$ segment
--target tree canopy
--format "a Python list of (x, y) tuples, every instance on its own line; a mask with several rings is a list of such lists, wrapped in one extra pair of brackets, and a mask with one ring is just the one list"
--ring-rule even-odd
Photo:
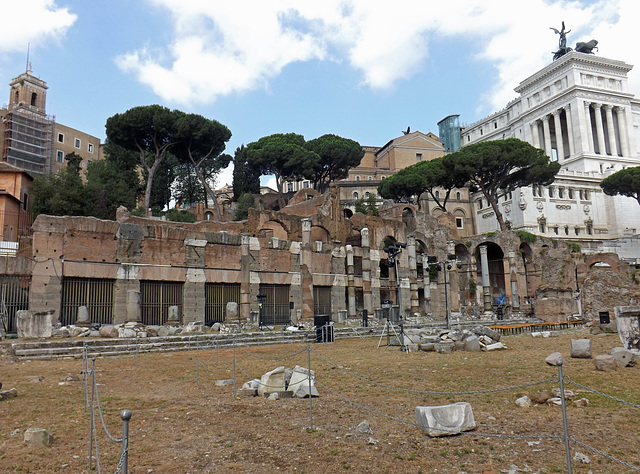
[(616, 195), (621, 195), (633, 198), (640, 204), (640, 167), (629, 167), (612, 174), (601, 181), (600, 185), (605, 194), (613, 196)]
[(146, 182), (144, 198), (145, 209), (149, 209), (151, 205), (151, 195), (154, 177), (159, 167), (165, 159), (170, 148), (178, 142), (177, 120), (183, 116), (183, 112), (156, 105), (134, 107), (121, 114), (117, 114), (107, 119), (106, 126), (107, 141), (128, 150), (137, 152), (138, 163), (146, 176)]
[(88, 209), (87, 193), (79, 174), (82, 158), (73, 152), (64, 156), (68, 163), (57, 175), (37, 175), (32, 183), (31, 190), (33, 197), (32, 211), (35, 215), (40, 214), (80, 216), (91, 215), (90, 209)]
[(330, 134), (325, 134), (320, 137), (306, 142), (305, 147), (319, 156), (317, 160), (305, 176), (312, 181), (315, 189), (322, 193), (326, 191), (331, 181), (342, 179), (348, 176), (348, 170), (359, 165), (364, 155), (364, 151), (359, 143), (353, 140)]
[(463, 177), (473, 190), (479, 191), (484, 195), (491, 206), (497, 219), (501, 230), (505, 230), (506, 226), (498, 204), (499, 197), (520, 187), (536, 184), (541, 185), (547, 185), (554, 181), (556, 175), (560, 168), (559, 163), (550, 161), (543, 151), (525, 142), (515, 138), (477, 143), (466, 146), (454, 153), (447, 155), (443, 158), (443, 164), (445, 168), (457, 176)]
[(173, 150), (178, 159), (192, 168), (207, 196), (213, 204), (218, 220), (222, 219), (215, 191), (210, 185), (219, 171), (227, 166), (231, 161), (231, 156), (223, 153), (227, 142), (232, 137), (229, 129), (217, 121), (208, 119), (200, 115), (194, 114), (184, 114), (176, 120), (176, 132), (177, 143)]
[(256, 168), (251, 167), (248, 162), (248, 158), (247, 147), (243, 144), (235, 150), (233, 161), (234, 165), (233, 174), (233, 201), (238, 202), (243, 194), (254, 194), (256, 195), (260, 193), (260, 170)]
[(260, 171), (261, 175), (273, 174), (275, 176), (278, 195), (278, 202), (281, 209), (285, 206), (283, 194), (283, 183), (287, 180), (297, 180), (311, 173), (318, 159), (318, 154), (305, 148), (305, 140), (303, 136), (295, 133), (283, 134), (279, 133), (263, 137), (247, 146), (247, 162), (249, 166)]
[[(393, 199), (397, 201), (406, 201), (414, 196), (418, 197), (426, 191), (443, 211), (447, 212), (446, 205), (452, 190), (464, 186), (467, 180), (467, 176), (454, 173), (451, 169), (445, 167), (443, 158), (437, 158), (430, 161), (423, 161), (403, 169), (381, 182), (378, 188), (379, 195), (387, 199)], [(443, 198), (436, 193), (436, 189), (444, 189)]]

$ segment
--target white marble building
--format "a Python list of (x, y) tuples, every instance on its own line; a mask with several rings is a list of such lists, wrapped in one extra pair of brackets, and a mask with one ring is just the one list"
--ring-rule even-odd
[[(520, 189), (507, 199), (499, 201), (504, 217), (514, 229), (521, 229), (541, 235), (578, 242), (586, 253), (621, 247), (617, 239), (628, 240), (640, 232), (640, 205), (631, 198), (605, 196), (598, 184), (603, 178), (621, 169), (640, 165), (640, 102), (628, 89), (627, 74), (633, 67), (625, 62), (571, 51), (521, 82), (515, 90), (520, 96), (508, 104), (505, 109), (461, 130), (462, 146), (482, 141), (515, 137), (542, 149), (562, 166), (554, 183), (547, 187), (532, 187)], [(477, 231), (482, 233), (498, 229), (497, 221), (486, 201), (479, 194), (474, 196)]]

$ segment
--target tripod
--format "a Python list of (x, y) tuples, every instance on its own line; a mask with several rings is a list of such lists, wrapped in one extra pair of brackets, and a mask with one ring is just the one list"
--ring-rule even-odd
[(383, 328), (377, 348), (379, 349), (386, 330), (387, 336), (387, 347), (390, 346), (390, 335), (391, 335), (390, 331), (392, 331), (396, 338), (400, 341), (401, 349), (403, 351), (408, 352), (405, 342), (405, 338), (404, 333), (403, 326), (404, 325), (400, 324), (400, 335), (396, 330), (392, 322), (390, 322), (388, 318), (385, 318), (385, 325)]

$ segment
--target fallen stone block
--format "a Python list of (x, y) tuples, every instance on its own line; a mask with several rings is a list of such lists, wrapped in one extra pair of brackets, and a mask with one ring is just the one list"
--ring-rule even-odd
[(216, 380), (215, 383), (216, 386), (229, 386), (234, 384), (234, 380), (232, 379), (224, 379), (220, 380)]
[(610, 350), (609, 355), (615, 357), (617, 361), (619, 366), (622, 367), (634, 366), (636, 362), (636, 355), (632, 352), (622, 347), (616, 347)]
[(538, 332), (533, 332), (531, 333), (531, 337), (536, 338), (541, 338), (558, 337), (559, 333), (556, 331), (540, 331)]
[[(564, 391), (565, 399), (568, 400), (572, 400), (575, 398), (575, 394), (572, 390), (566, 389)], [(553, 387), (555, 388), (552, 388), (552, 393), (554, 397), (561, 397), (561, 389), (557, 387)]]
[(590, 403), (589, 399), (585, 398), (580, 398), (582, 399), (574, 400), (573, 403), (576, 407), (585, 407)]
[(545, 363), (550, 366), (554, 366), (554, 367), (558, 365), (557, 362), (562, 360), (563, 366), (565, 363), (561, 353), (559, 352), (555, 352), (551, 354), (545, 359)]
[(571, 339), (571, 349), (570, 356), (573, 358), (583, 358), (590, 359), (592, 356), (591, 343), (591, 339)]
[(473, 332), (478, 335), (482, 335), (490, 337), (493, 341), (500, 341), (501, 337), (500, 333), (488, 327), (484, 326), (477, 326), (473, 328)]
[(466, 402), (460, 402), (449, 405), (435, 406), (416, 406), (415, 411), (416, 423), (423, 428), (429, 436), (433, 437), (448, 436), (458, 434), (464, 431), (469, 431), (474, 429), (476, 425), (471, 405)]
[(43, 312), (38, 312), (30, 310), (18, 310), (16, 313), (16, 326), (19, 339), (20, 338), (30, 338), (51, 337), (53, 328), (52, 326), (55, 310), (51, 310)]
[(471, 352), (480, 352), (481, 350), (480, 344), (479, 341), (478, 336), (474, 335), (467, 337), (464, 342), (465, 342), (465, 350)]
[(449, 354), (453, 352), (454, 348), (454, 344), (451, 342), (442, 342), (434, 345), (434, 348), (437, 353), (445, 354)]
[(12, 388), (4, 391), (0, 391), (0, 400), (11, 398), (14, 398), (18, 396), (18, 393), (16, 388)]
[(533, 404), (532, 403), (531, 399), (526, 395), (525, 395), (515, 400), (515, 404), (520, 407), (529, 407)]
[(289, 384), (288, 389), (293, 392), (293, 395), (298, 398), (307, 398), (311, 394), (312, 397), (319, 397), (319, 393), (315, 385), (315, 372), (312, 370), (309, 378), (309, 370), (300, 366), (295, 366), (293, 370)]
[(435, 343), (432, 343), (429, 342), (425, 343), (421, 343), (420, 346), (420, 350), (430, 352), (435, 351)]
[(618, 366), (617, 360), (614, 356), (608, 355), (599, 355), (594, 358), (595, 369), (598, 371), (612, 371), (617, 370)]
[(529, 394), (530, 399), (535, 403), (538, 404), (543, 404), (547, 402), (552, 396), (551, 392), (548, 390), (543, 390), (535, 392)]
[(236, 396), (238, 398), (245, 398), (245, 397), (249, 398), (257, 396), (257, 390), (255, 389), (250, 389), (242, 388), (238, 390), (237, 389)]
[(483, 351), (489, 351), (504, 350), (508, 347), (501, 342), (496, 342), (486, 346)]
[(262, 375), (258, 389), (258, 393), (262, 396), (266, 393), (270, 393), (274, 392), (285, 391), (285, 380), (284, 376), (285, 368), (286, 367), (282, 366), (273, 370)]
[(46, 429), (36, 428), (28, 428), (24, 433), (24, 442), (36, 446), (42, 445), (45, 446), (50, 446), (54, 441), (53, 437)]

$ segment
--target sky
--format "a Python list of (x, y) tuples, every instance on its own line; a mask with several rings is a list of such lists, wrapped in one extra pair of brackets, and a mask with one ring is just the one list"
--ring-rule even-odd
[[(0, 106), (9, 102), (9, 81), (26, 70), (28, 59), (34, 75), (48, 83), (47, 110), (58, 122), (104, 139), (106, 118), (136, 106), (157, 104), (214, 119), (226, 125), (233, 133), (225, 151), (232, 155), (237, 147), (274, 133), (299, 133), (308, 140), (330, 133), (355, 140), (364, 146), (381, 146), (407, 129), (438, 133), (437, 122), (451, 114), (459, 114), (462, 123), (470, 124), (505, 107), (516, 95), (514, 87), (551, 61), (559, 40), (555, 30), (565, 21), (568, 45), (597, 38), (599, 55), (637, 66), (629, 73), (629, 90), (640, 96), (640, 51), (634, 39), (640, 4), (637, 0), (554, 1), (550, 0), (454, 0), (446, 1), (400, 0), (393, 2), (377, 0), (120, 0), (98, 1), (76, 0), (5, 0), (0, 10), (5, 21), (0, 29)], [(230, 167), (219, 175), (216, 187), (232, 183)], [(266, 176), (262, 183), (274, 186)]]

